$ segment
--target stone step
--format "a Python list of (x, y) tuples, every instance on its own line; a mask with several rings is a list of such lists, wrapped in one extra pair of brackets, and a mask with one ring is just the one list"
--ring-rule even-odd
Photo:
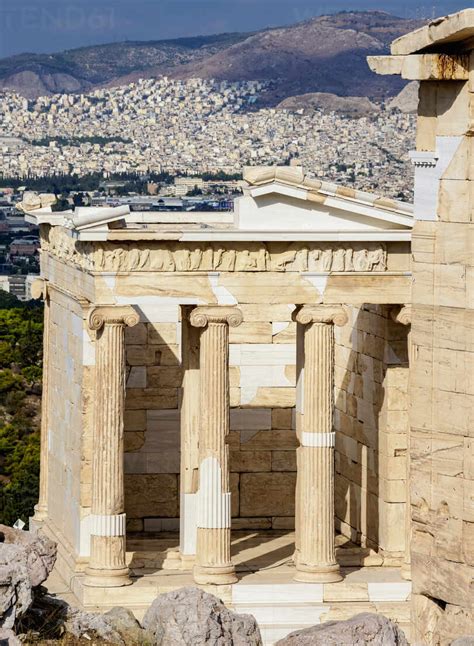
[[(239, 583), (229, 586), (206, 586), (206, 590), (222, 598), (226, 604), (235, 611), (253, 615), (259, 624), (264, 645), (271, 646), (291, 632), (332, 620), (344, 620), (362, 612), (376, 612), (384, 615), (399, 624), (409, 638), (411, 583), (401, 579), (398, 568), (343, 569), (344, 580), (337, 583), (298, 583), (292, 580), (292, 572), (264, 572), (266, 580), (261, 578), (263, 573), (248, 575)], [(170, 571), (141, 577), (135, 580), (132, 586), (103, 590), (82, 586), (82, 576), (73, 580), (74, 592), (88, 610), (100, 609), (104, 611), (116, 605), (126, 605), (141, 620), (147, 609), (158, 594), (192, 584), (192, 577), (190, 572)]]
[[(397, 580), (394, 571), (387, 570), (388, 580), (381, 580), (383, 573), (382, 568), (376, 573), (367, 570), (365, 580), (360, 580), (355, 571), (342, 582), (333, 584), (287, 583), (257, 584), (237, 583), (232, 588), (232, 607), (236, 612), (251, 614), (255, 617), (259, 625), (265, 646), (270, 646), (291, 632), (313, 626), (325, 621), (346, 619), (363, 612), (377, 612), (383, 614), (399, 624), (408, 636), (409, 631), (411, 583), (405, 581)], [(380, 579), (370, 581), (366, 578)]]
[(326, 621), (348, 619), (361, 612), (380, 612), (398, 624), (409, 639), (410, 601), (386, 603), (381, 606), (364, 602), (352, 602), (348, 601), (340, 603), (316, 603), (296, 604), (292, 603), (260, 604), (253, 603), (248, 605), (242, 604), (233, 604), (233, 608), (236, 612), (254, 615), (260, 629), (264, 646), (270, 646), (290, 633), (317, 625)]
[(298, 628), (316, 625), (320, 623), (321, 615), (328, 613), (329, 607), (324, 604), (302, 604), (288, 603), (288, 600), (286, 604), (233, 604), (233, 609), (240, 614), (250, 614), (254, 616), (260, 626), (273, 626), (286, 625), (295, 626)]
[[(262, 639), (264, 646), (274, 646), (277, 642), (296, 630), (299, 630), (307, 626), (297, 627), (293, 624), (282, 625), (284, 624), (273, 626), (261, 625), (259, 626)], [(410, 627), (409, 623), (397, 622), (400, 627), (409, 641), (410, 638)]]
[[(275, 582), (265, 584), (240, 582), (232, 586), (232, 604), (248, 605), (253, 604), (285, 604), (348, 602), (404, 602), (409, 599), (411, 592), (411, 582), (396, 579), (397, 572), (387, 569), (387, 580), (383, 579), (383, 570), (377, 571), (372, 578), (375, 579), (376, 573), (379, 580), (361, 580), (361, 577), (357, 577), (357, 572), (350, 573), (343, 581), (336, 583), (298, 583), (294, 582), (284, 583)], [(365, 576), (370, 576), (370, 570)]]

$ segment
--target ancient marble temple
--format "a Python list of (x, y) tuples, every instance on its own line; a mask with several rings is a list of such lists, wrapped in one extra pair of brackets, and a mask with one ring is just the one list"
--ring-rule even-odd
[(437, 644), (467, 630), (472, 599), (472, 461), (472, 449), (467, 428), (472, 390), (472, 304), (465, 286), (472, 271), (472, 203), (474, 74), (472, 50), (474, 17), (470, 10), (402, 38), (393, 45), (393, 56), (370, 61), (377, 70), (422, 80), (417, 151), (411, 155), (416, 169), (416, 207), (318, 180), (297, 167), (246, 168), (246, 186), (232, 213), (129, 213), (127, 208), (77, 209), (73, 212), (52, 212), (45, 199), (23, 203), (29, 219), (40, 225), (42, 278), (35, 287), (45, 300), (45, 345), (40, 497), (32, 523), (59, 542), (58, 573), (84, 606), (106, 608), (120, 603), (142, 613), (158, 592), (189, 584), (204, 585), (235, 607), (255, 613), (268, 645), (297, 626), (371, 610), (385, 613), (410, 630), (410, 596), (413, 577), (415, 635), (422, 643)]

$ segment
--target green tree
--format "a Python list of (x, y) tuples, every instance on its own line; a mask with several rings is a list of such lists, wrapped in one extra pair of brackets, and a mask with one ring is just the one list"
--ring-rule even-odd
[(42, 357), (43, 310), (42, 303), (34, 302), (25, 304), (4, 299), (5, 308), (0, 309), (0, 523), (12, 524), (20, 517), (26, 522), (33, 513), (33, 509), (38, 497), (40, 439), (39, 426), (40, 392)]
[(38, 499), (39, 477), (39, 465), (40, 443), (39, 433), (32, 432), (28, 426), (17, 426), (17, 424), (8, 424), (0, 429), (0, 455), (6, 457), (0, 467), (2, 471), (2, 489), (0, 497), (0, 518), (2, 523), (12, 525), (19, 517), (26, 523), (33, 512), (34, 506)]

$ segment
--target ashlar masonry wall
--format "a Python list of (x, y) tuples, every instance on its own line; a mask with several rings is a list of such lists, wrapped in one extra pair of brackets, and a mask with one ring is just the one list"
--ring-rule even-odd
[[(406, 329), (392, 321), (388, 307), (351, 308), (351, 320), (346, 327), (336, 331), (336, 511), (340, 530), (354, 541), (399, 556), (403, 550), (406, 476), (407, 372)], [(234, 529), (292, 529), (294, 525), (294, 493), (296, 478), (295, 389), (296, 323), (292, 321), (293, 305), (264, 305), (260, 304), (240, 304), (244, 319), (242, 325), (230, 330), (231, 431), (229, 436), (233, 524)], [(144, 322), (126, 331), (128, 376), (125, 424), (125, 460), (128, 531), (152, 531), (177, 530), (179, 525), (179, 403), (181, 399), (181, 321), (156, 323)]]
[[(294, 495), (296, 463), (295, 451), (297, 444), (294, 427), (296, 339), (296, 324), (290, 320), (294, 305), (255, 305), (241, 305), (244, 318), (242, 325), (230, 330), (230, 381), (231, 419), (229, 440), (233, 515), (235, 528), (291, 528), (294, 524)], [(181, 321), (156, 323), (144, 322), (126, 331), (127, 351), (127, 391), (125, 425), (125, 460), (128, 530), (133, 531), (177, 530), (178, 526), (180, 440), (179, 413), (182, 380), (181, 355)]]
[(407, 395), (408, 379), (407, 329), (393, 321), (390, 316), (391, 308), (384, 306), (364, 306), (351, 309), (351, 317), (347, 326), (336, 330), (335, 364), (336, 406), (335, 422), (336, 432), (336, 490), (335, 495), (336, 525), (340, 532), (358, 544), (377, 549), (383, 556), (401, 557), (405, 546), (406, 464), (408, 413)]
[(48, 512), (51, 521), (58, 533), (58, 538), (73, 548), (70, 553), (81, 553), (80, 536), (80, 519), (82, 515), (81, 506), (88, 501), (81, 499), (82, 484), (85, 478), (90, 484), (90, 471), (87, 464), (83, 459), (84, 444), (83, 437), (84, 426), (83, 355), (83, 311), (78, 302), (55, 289), (49, 289), (50, 306), (50, 344), (49, 411), (48, 446), (49, 450), (48, 465), (49, 473), (48, 496)]
[[(429, 174), (431, 169), (417, 169), (420, 175), (427, 174), (429, 191), (419, 196), (417, 218), (413, 234), (413, 324), (414, 362), (411, 387), (410, 417), (411, 427), (411, 507), (413, 526), (412, 554), (413, 596), (413, 616), (416, 639), (431, 645), (448, 644), (458, 636), (474, 632), (474, 459), (473, 436), (474, 382), (474, 305), (473, 296), (474, 240), (474, 148), (473, 127), (474, 105), (474, 53), (470, 53), (470, 81), (425, 82), (421, 83), (417, 146), (418, 151), (437, 151), (438, 165), (445, 169), (441, 177)], [(432, 210), (437, 205), (437, 214)]]

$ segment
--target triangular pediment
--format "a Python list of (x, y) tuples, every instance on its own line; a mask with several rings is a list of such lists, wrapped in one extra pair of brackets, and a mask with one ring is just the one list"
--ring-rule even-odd
[(394, 229), (399, 230), (408, 230), (412, 228), (413, 218), (411, 205), (398, 202), (370, 194), (322, 182), (319, 187), (307, 187), (303, 185), (294, 185), (274, 179), (248, 188), (244, 196), (237, 201), (238, 228), (248, 230), (323, 231), (368, 231)]

